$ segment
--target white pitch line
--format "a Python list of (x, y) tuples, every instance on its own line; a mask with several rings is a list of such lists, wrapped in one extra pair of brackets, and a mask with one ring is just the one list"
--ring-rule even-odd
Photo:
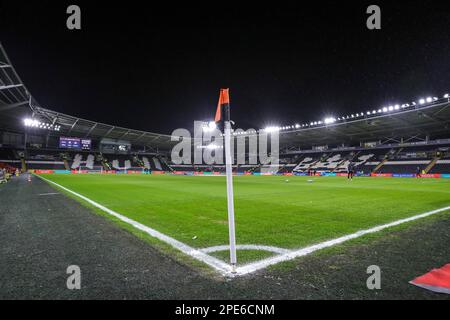
[[(237, 245), (236, 248), (238, 250), (251, 250), (266, 251), (279, 254), (285, 254), (291, 252), (291, 250), (286, 249), (272, 246), (258, 245)], [(224, 251), (229, 250), (229, 245), (220, 245), (222, 246), (217, 246), (205, 248), (200, 250), (201, 251), (205, 253), (210, 253)]]
[(39, 176), (39, 178), (64, 190), (82, 199), (97, 208), (127, 223), (140, 230), (145, 232), (151, 236), (160, 240), (168, 244), (186, 254), (212, 267), (224, 275), (231, 272), (231, 266), (220, 260), (204, 253), (183, 243), (157, 231), (149, 227), (135, 221), (107, 208), (88, 198), (71, 190), (43, 177)]
[[(293, 250), (274, 257), (261, 260), (257, 262), (248, 264), (237, 268), (236, 273), (232, 273), (230, 265), (205, 253), (203, 249), (195, 249), (183, 243), (135, 221), (119, 214), (95, 202), (90, 199), (45, 178), (38, 176), (39, 178), (60, 188), (84, 200), (105, 212), (133, 226), (166, 243), (188, 255), (212, 267), (218, 271), (223, 275), (231, 277), (241, 276), (249, 274), (268, 267), (269, 266), (294, 259), (303, 256), (305, 256), (319, 250), (337, 245), (350, 240), (361, 237), (368, 234), (374, 233), (402, 224), (424, 218), (446, 211), (450, 210), (450, 206), (421, 214), (364, 230), (335, 239), (327, 241), (297, 250)], [(227, 248), (229, 246), (222, 246)]]
[(450, 206), (447, 207), (431, 211), (411, 217), (403, 219), (390, 223), (363, 230), (335, 239), (324, 242), (275, 257), (269, 258), (237, 268), (238, 275), (244, 275), (255, 272), (259, 270), (278, 263), (291, 260), (301, 256), (305, 256), (319, 250), (337, 245), (350, 240), (361, 237), (365, 235), (378, 232), (398, 225), (417, 220), (433, 215), (450, 210)]

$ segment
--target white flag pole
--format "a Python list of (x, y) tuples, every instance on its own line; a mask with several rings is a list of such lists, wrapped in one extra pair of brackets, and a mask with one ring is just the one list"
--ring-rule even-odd
[[(233, 273), (237, 272), (236, 271), (237, 258), (236, 251), (235, 220), (234, 211), (234, 197), (233, 186), (232, 163), (231, 136), (231, 125), (230, 108), (229, 101), (224, 101), (224, 108), (223, 112), (224, 116), (225, 142), (225, 155), (226, 167), (227, 189), (227, 197), (228, 217), (229, 231), (230, 253), (230, 261)], [(226, 90), (226, 93), (228, 97), (228, 90)], [(227, 100), (229, 99), (227, 96)]]
[(225, 149), (226, 167), (227, 189), (228, 218), (229, 230), (230, 254), (230, 260), (232, 268), (232, 272), (235, 273), (236, 271), (237, 258), (236, 251), (235, 222), (234, 211), (234, 202), (233, 181), (232, 168), (231, 145), (231, 125), (230, 121), (225, 121)]

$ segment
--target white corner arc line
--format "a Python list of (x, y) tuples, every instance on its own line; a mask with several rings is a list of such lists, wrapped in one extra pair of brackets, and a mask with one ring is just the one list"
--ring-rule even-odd
[(378, 232), (398, 225), (417, 220), (443, 212), (450, 210), (450, 206), (431, 211), (411, 217), (403, 219), (390, 223), (359, 231), (355, 233), (307, 247), (274, 257), (266, 259), (237, 268), (238, 275), (243, 275), (255, 272), (259, 270), (278, 263), (294, 259), (298, 257), (305, 256), (319, 250), (337, 245), (350, 240), (361, 237), (365, 235)]
[(151, 236), (160, 240), (168, 244), (182, 252), (212, 267), (224, 275), (231, 273), (231, 266), (222, 261), (183, 243), (162, 233), (122, 215), (101, 205), (94, 201), (84, 196), (43, 177), (37, 176), (41, 179), (62, 189), (82, 199), (97, 208), (140, 230), (145, 232)]

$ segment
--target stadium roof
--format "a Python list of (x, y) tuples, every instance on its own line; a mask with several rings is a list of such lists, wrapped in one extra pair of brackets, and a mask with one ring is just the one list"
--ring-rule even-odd
[(54, 111), (41, 107), (29, 92), (12, 65), (3, 47), (0, 42), (0, 128), (17, 132), (24, 132), (25, 128), (23, 124), (24, 119), (29, 118), (37, 119), (41, 122), (49, 124), (53, 127), (58, 127), (58, 131), (50, 131), (46, 133), (53, 135), (64, 136), (73, 136), (97, 139), (105, 138), (129, 141), (130, 143), (155, 149), (160, 147), (166, 149), (172, 145), (171, 136), (160, 134), (124, 128), (117, 126), (105, 124), (76, 117)]
[(343, 120), (337, 123), (320, 125), (310, 128), (295, 129), (284, 132), (280, 132), (280, 145), (284, 146), (288, 148), (325, 145), (353, 144), (363, 142), (381, 141), (381, 143), (398, 143), (425, 140), (427, 137), (432, 138), (446, 138), (450, 137), (450, 102), (448, 98), (442, 98), (424, 106), (414, 106), (410, 108), (391, 113), (383, 113), (375, 115), (365, 115), (358, 119)]
[[(429, 137), (433, 138), (450, 137), (450, 100), (448, 96), (440, 99), (435, 98), (429, 101), (410, 105), (404, 105), (391, 110), (381, 110), (359, 114), (354, 117), (345, 117), (328, 121), (320, 121), (314, 124), (281, 128), (280, 133), (280, 147), (286, 150), (325, 145), (356, 144), (360, 142), (375, 141), (381, 141), (385, 143), (419, 141)], [(177, 142), (172, 142), (170, 135), (160, 134), (130, 129), (83, 119), (54, 111), (41, 107), (32, 96), (16, 72), (1, 44), (0, 46), (0, 128), (17, 132), (25, 132), (24, 119), (29, 118), (36, 119), (45, 124), (46, 134), (58, 136), (73, 136), (97, 139), (107, 138), (127, 141), (135, 145), (148, 147), (154, 150), (169, 150)]]

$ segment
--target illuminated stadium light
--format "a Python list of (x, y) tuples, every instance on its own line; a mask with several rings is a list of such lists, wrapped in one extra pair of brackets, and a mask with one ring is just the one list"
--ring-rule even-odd
[[(307, 124), (296, 124), (291, 126), (281, 127), (270, 127), (265, 129), (265, 131), (272, 132), (282, 130), (300, 129), (301, 128), (310, 127), (324, 124), (326, 125), (338, 122), (339, 121), (344, 121), (349, 119), (353, 119), (363, 117), (368, 118), (366, 117), (374, 116), (378, 114), (392, 112), (396, 111), (400, 111), (406, 108), (413, 107), (418, 105), (423, 105), (434, 102), (439, 101), (439, 97), (428, 97), (419, 99), (418, 102), (413, 101), (410, 103), (398, 104), (392, 105), (371, 111), (356, 113), (349, 115), (336, 118), (330, 117), (326, 118), (322, 121), (314, 121)], [(443, 99), (450, 99), (450, 95), (448, 94), (443, 95)]]
[(266, 132), (270, 133), (279, 131), (280, 129), (279, 127), (271, 126), (269, 127), (267, 127), (263, 130)]
[(325, 124), (332, 124), (336, 122), (336, 119), (332, 117), (327, 117), (329, 118), (325, 118), (324, 121)]
[(58, 131), (60, 131), (61, 127), (60, 125), (55, 125), (48, 123), (42, 122), (38, 120), (34, 119), (27, 118), (23, 120), (23, 122), (25, 127), (42, 129)]
[(206, 132), (211, 132), (218, 128), (217, 127), (216, 123), (214, 121), (210, 121), (210, 122), (204, 124), (203, 127), (203, 131)]

